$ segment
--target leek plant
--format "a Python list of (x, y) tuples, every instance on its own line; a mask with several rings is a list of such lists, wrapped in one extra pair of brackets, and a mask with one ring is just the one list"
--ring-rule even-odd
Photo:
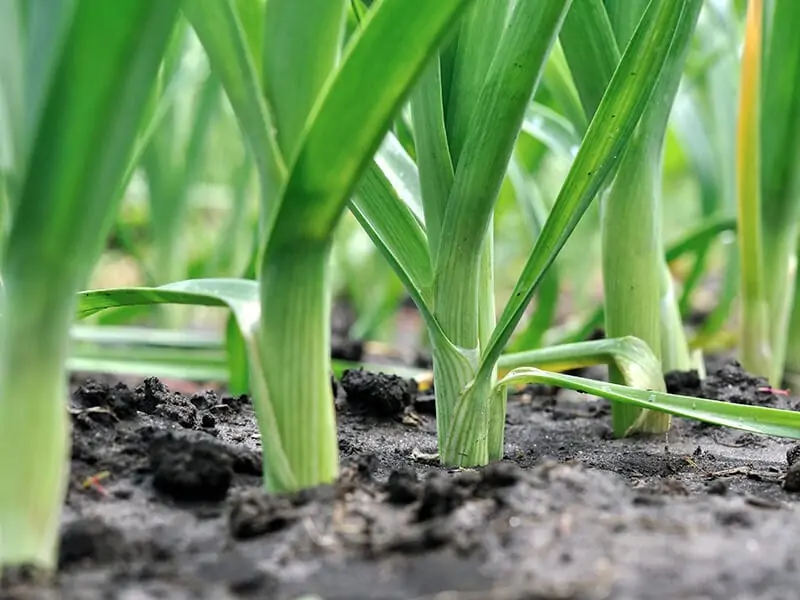
[[(499, 318), (495, 319), (493, 221), (496, 202), (550, 53), (572, 11), (604, 4), (553, 0), (535, 2), (379, 0), (366, 9), (358, 3), (348, 5), (361, 16), (341, 51), (348, 3), (315, 0), (312, 7), (287, 0), (259, 3), (210, 0), (183, 5), (241, 124), (259, 173), (262, 195), (258, 252), (251, 262), (258, 281), (227, 279), (182, 281), (155, 288), (95, 290), (80, 294), (79, 311), (84, 316), (112, 306), (167, 303), (200, 304), (230, 308), (249, 363), (249, 386), (262, 433), (265, 485), (270, 491), (296, 489), (331, 480), (337, 473), (337, 453), (329, 373), (329, 261), (334, 230), (346, 206), (384, 257), (420, 310), (433, 348), (439, 458), (448, 466), (476, 466), (503, 456), (506, 387), (530, 381), (543, 381), (600, 395), (617, 402), (760, 432), (800, 437), (800, 414), (664, 394), (659, 355), (663, 347), (630, 337), (502, 355), (549, 268), (596, 196), (632, 169), (629, 148), (647, 148), (647, 175), (657, 177), (664, 125), (700, 4), (699, 0), (649, 1), (638, 16), (602, 13), (626, 32), (624, 50), (612, 55), (603, 79), (590, 79), (596, 90), (591, 110), (585, 110), (583, 97), (571, 109), (584, 111), (583, 138), (564, 181), (540, 228), (521, 274)], [(596, 382), (541, 370), (610, 362), (630, 385)], [(410, 140), (405, 138), (398, 111), (407, 96)], [(659, 249), (655, 289), (661, 294), (665, 263)], [(570, 86), (555, 86), (567, 100)], [(398, 135), (388, 131), (394, 121)]]
[(184, 3), (184, 11), (209, 56), (211, 67), (222, 83), (252, 151), (261, 182), (260, 245), (253, 264), (260, 284), (259, 310), (238, 318), (249, 360), (250, 387), (262, 433), (266, 487), (272, 490), (296, 489), (332, 480), (338, 473), (337, 443), (329, 376), (330, 281), (329, 261), (333, 232), (346, 203), (387, 130), (403, 98), (468, 2), (464, 0), (425, 1), (385, 0), (370, 7), (360, 28), (343, 44), (349, 2), (325, 0), (299, 4), (293, 0), (271, 0), (267, 3), (214, 0), (203, 3)]
[[(689, 354), (671, 279), (663, 255), (660, 196), (663, 147), (670, 113), (682, 74), (685, 58), (703, 2), (688, 2), (675, 28), (675, 33), (668, 57), (649, 105), (629, 146), (623, 156), (614, 179), (601, 202), (605, 330), (608, 337), (634, 336), (646, 342), (660, 360), (664, 370), (690, 368)], [(569, 15), (562, 34), (562, 42), (586, 113), (591, 115), (599, 103), (604, 87), (619, 60), (619, 49), (628, 45), (634, 28), (648, 4), (645, 0), (613, 1), (588, 0), (576, 5)], [(637, 431), (659, 433), (669, 429), (669, 416), (662, 413), (646, 413), (636, 406), (613, 404), (612, 409), (613, 430), (618, 436)], [(609, 374), (612, 381), (623, 382), (623, 376), (612, 367)]]
[(748, 2), (745, 42), (741, 70), (737, 151), (737, 185), (738, 227), (741, 274), (741, 333), (740, 348), (742, 364), (751, 371), (768, 378), (772, 385), (780, 385), (784, 369), (790, 317), (796, 279), (798, 223), (800, 205), (800, 83), (795, 75), (800, 67), (800, 41), (795, 32), (800, 23), (800, 5), (790, 0), (776, 0), (766, 3), (761, 0)]
[(2, 242), (2, 324), (0, 336), (0, 567), (23, 564), (50, 570), (55, 566), (59, 520), (67, 482), (69, 451), (69, 419), (65, 404), (67, 393), (65, 371), (76, 291), (85, 286), (112, 220), (139, 126), (179, 9), (177, 0), (82, 0), (60, 3), (32, 0), (28, 2), (4, 2), (1, 23), (3, 44), (17, 43), (1, 59), (16, 66), (3, 72), (2, 87), (11, 160), (5, 175), (9, 200), (3, 218), (9, 229)]

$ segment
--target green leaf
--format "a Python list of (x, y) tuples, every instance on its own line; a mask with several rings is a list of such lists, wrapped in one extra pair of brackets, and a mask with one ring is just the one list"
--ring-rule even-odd
[(561, 43), (587, 116), (591, 118), (599, 105), (619, 61), (620, 54), (608, 14), (602, 0), (580, 0), (573, 3), (564, 22), (560, 35)]
[[(198, 306), (227, 307), (237, 315), (241, 329), (246, 330), (258, 316), (260, 310), (258, 282), (249, 280), (218, 278), (181, 281), (157, 287), (140, 287), (99, 289), (80, 292), (78, 296), (78, 318), (82, 319), (109, 308), (126, 306), (168, 304), (178, 304)], [(254, 313), (256, 317), (246, 317)]]
[[(182, 281), (154, 288), (123, 288), (87, 291), (79, 294), (79, 317), (85, 317), (111, 307), (144, 304), (181, 304), (226, 307), (232, 311), (249, 356), (256, 358), (259, 354), (257, 338), (261, 320), (260, 285), (256, 281), (220, 278)], [(265, 455), (269, 456), (269, 475), (287, 486), (294, 486), (295, 476), (285, 452), (275, 414), (269, 402), (259, 403), (258, 410), (259, 427), (267, 434), (262, 436)]]
[(273, 112), (279, 145), (288, 163), (292, 162), (300, 143), (312, 110), (321, 90), (338, 63), (343, 36), (347, 4), (346, 0), (269, 0), (266, 6), (264, 60), (264, 84), (267, 100)]
[(581, 137), (569, 121), (548, 107), (535, 102), (527, 108), (523, 124), (523, 130), (530, 135), (544, 144), (552, 151), (565, 157), (573, 158), (581, 143)]
[(515, 19), (511, 14), (514, 2), (510, 0), (476, 0), (461, 21), (459, 33), (454, 45), (455, 51), (452, 58), (452, 72), (447, 83), (449, 90), (448, 97), (449, 101), (446, 107), (447, 139), (453, 166), (458, 164), (461, 154), (467, 143), (467, 139), (477, 108), (484, 109), (480, 101), (480, 95), (506, 32), (507, 21)]
[(25, 153), (27, 164), (19, 166), (11, 231), (3, 243), (3, 326), (0, 330), (0, 525), (0, 566), (24, 564), (51, 570), (56, 566), (59, 522), (67, 480), (69, 437), (64, 400), (66, 392), (64, 373), (75, 292), (88, 279), (119, 200), (116, 191), (131, 152), (140, 121), (178, 11), (178, 1), (119, 0), (112, 2), (81, 0), (70, 20), (62, 22), (58, 11), (65, 5), (48, 3), (49, 14), (33, 13), (45, 7), (39, 3), (26, 6), (28, 20), (38, 15), (53, 21), (36, 25), (31, 19), (28, 27), (65, 28), (46, 40), (31, 32), (29, 52), (45, 63), (27, 63)]
[[(295, 244), (326, 243), (360, 176), (379, 145), (393, 117), (411, 86), (456, 18), (469, 4), (469, 0), (440, 0), (434, 3), (423, 0), (385, 0), (371, 10), (363, 27), (351, 38), (339, 71), (323, 92), (293, 164), (276, 220), (268, 238), (267, 253), (282, 252)], [(400, 46), (405, 52), (396, 52)]]
[(425, 232), (407, 205), (399, 199), (395, 190), (379, 167), (373, 163), (364, 174), (355, 195), (350, 202), (350, 210), (364, 230), (389, 262), (403, 281), (411, 295), (424, 311), (432, 308), (432, 275)]
[(575, 390), (605, 398), (612, 401), (629, 404), (642, 408), (754, 433), (796, 439), (800, 439), (800, 412), (745, 405), (639, 389), (611, 383), (603, 383), (579, 377), (553, 373), (533, 368), (520, 368), (511, 372), (497, 384), (503, 386), (530, 383), (542, 383)]
[(673, 31), (681, 16), (682, 4), (653, 2), (650, 6), (617, 68), (593, 118), (580, 149), (540, 236), (483, 355), (479, 376), (488, 376), (515, 328), (541, 279), (567, 240), (596, 195), (602, 188), (608, 175), (616, 168), (623, 150), (647, 106), (669, 52)]
[(246, 35), (232, 0), (184, 0), (183, 10), (208, 55), (212, 69), (221, 82), (237, 117), (242, 131), (254, 156), (261, 179), (264, 208), (262, 218), (267, 222), (271, 211), (277, 208), (276, 199), (286, 176), (286, 167), (278, 146), (274, 129), (274, 123), (262, 96), (259, 76), (256, 70), (256, 60), (251, 53), (250, 40)]
[(481, 109), (472, 115), (447, 202), (435, 268), (437, 317), (454, 344), (464, 348), (476, 348), (478, 344), (477, 318), (472, 315), (478, 315), (478, 295), (474, 293), (475, 279), (494, 207), (525, 112), (542, 72), (545, 61), (570, 2), (563, 0), (548, 0), (544, 2), (520, 2), (515, 5), (510, 20), (478, 98)]
[(420, 200), (425, 199), (424, 208), (428, 245), (431, 261), (436, 259), (447, 201), (454, 179), (454, 169), (445, 128), (441, 73), (441, 61), (437, 59), (432, 61), (424, 73), (411, 98), (411, 108), (414, 125), (413, 132), (417, 155), (421, 193)]

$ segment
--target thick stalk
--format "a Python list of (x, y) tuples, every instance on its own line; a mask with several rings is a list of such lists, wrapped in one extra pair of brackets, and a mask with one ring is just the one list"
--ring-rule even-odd
[(793, 295), (793, 299), (787, 338), (785, 361), (785, 377), (790, 386), (796, 386), (800, 380), (800, 278), (795, 277)]
[(2, 314), (14, 316), (4, 320), (0, 338), (0, 467), (5, 485), (0, 486), (0, 564), (5, 566), (26, 564), (48, 570), (55, 567), (60, 516), (66, 490), (69, 450), (69, 423), (65, 403), (67, 391), (64, 367), (68, 352), (68, 327), (71, 320), (71, 302), (63, 303), (64, 294), (59, 294), (47, 285), (43, 286), (38, 275), (31, 275), (37, 281), (26, 281), (27, 277), (18, 278), (9, 273), (5, 282), (6, 300)]
[[(622, 161), (617, 177), (601, 203), (603, 281), (604, 285), (606, 335), (611, 338), (627, 336), (634, 336), (645, 342), (660, 360), (661, 349), (660, 312), (661, 269), (660, 218), (655, 193), (658, 171), (654, 167), (659, 156), (640, 129)], [(615, 403), (611, 409), (614, 434), (623, 436), (642, 411), (637, 406)], [(654, 421), (648, 424), (648, 430), (654, 432), (667, 431), (670, 419), (662, 413), (654, 413)], [(613, 365), (609, 365), (609, 377), (612, 382), (623, 383), (622, 373)]]
[[(660, 186), (662, 175), (662, 151), (670, 111), (677, 91), (690, 41), (702, 3), (696, 0), (685, 2), (681, 18), (675, 29), (670, 54), (648, 107), (641, 120), (633, 142), (623, 158), (617, 176), (602, 205), (603, 231), (603, 270), (606, 305), (606, 334), (610, 337), (636, 336), (647, 344), (661, 361), (662, 345), (666, 341), (669, 361), (679, 361), (688, 350), (675, 298), (662, 253)], [(670, 417), (662, 413), (642, 413), (639, 407), (626, 404), (613, 404), (612, 421), (615, 435), (621, 436), (631, 432), (635, 422), (637, 431), (661, 433), (669, 429)], [(613, 367), (608, 367), (611, 382), (622, 382), (621, 374)]]
[[(437, 421), (437, 439), (441, 462), (448, 466), (467, 467), (485, 465), (488, 461), (487, 437), (488, 433), (488, 395), (476, 402), (468, 425), (459, 427), (455, 420), (460, 400), (467, 385), (473, 380), (477, 364), (478, 351), (464, 351), (455, 347), (443, 338), (431, 337), (432, 347), (433, 367)], [(464, 442), (454, 442), (454, 438)]]
[(797, 266), (797, 242), (798, 226), (796, 222), (790, 222), (782, 225), (779, 229), (773, 230), (775, 234), (763, 237), (764, 281), (769, 313), (769, 335), (772, 359), (769, 372), (765, 373), (771, 385), (780, 387), (785, 365), (791, 312), (795, 285)]
[(759, 133), (762, 48), (762, 2), (758, 0), (748, 3), (746, 34), (742, 58), (739, 109), (737, 128), (737, 220), (741, 276), (740, 285), (741, 319), (740, 348), (742, 365), (749, 371), (764, 376), (771, 372), (773, 359), (771, 353), (768, 318), (769, 310), (764, 283), (763, 231), (762, 220), (760, 147), (761, 137)]
[[(255, 395), (254, 400), (262, 435), (265, 484), (268, 490), (277, 492), (304, 488), (332, 481), (338, 474), (338, 453), (335, 414), (330, 381), (330, 310), (329, 245), (306, 244), (299, 248), (290, 248), (284, 253), (265, 257), (260, 280), (262, 305), (260, 348), (260, 365), (251, 365), (251, 373), (257, 369), (264, 374), (263, 384), (252, 388), (266, 388), (266, 393)], [(282, 446), (282, 458), (269, 452), (266, 441), (276, 433)], [(285, 458), (293, 476), (293, 482), (277, 474), (283, 471), (282, 464), (273, 466), (273, 462)], [(270, 431), (271, 416), (270, 410), (274, 416), (275, 431)]]
[[(479, 340), (481, 349), (488, 343), (496, 323), (493, 263), (494, 259), (493, 246), (493, 222), (489, 225), (489, 230), (483, 251), (479, 275)], [(487, 448), (489, 461), (502, 460), (504, 453), (504, 439), (506, 408), (506, 388), (498, 388), (488, 400), (489, 404), (488, 415), (489, 420)], [(490, 379), (491, 389), (495, 389), (498, 371), (495, 366)]]

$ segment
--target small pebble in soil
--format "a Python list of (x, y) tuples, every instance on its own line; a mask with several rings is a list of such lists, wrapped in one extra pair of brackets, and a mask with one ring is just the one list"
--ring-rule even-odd
[(171, 431), (157, 436), (152, 440), (150, 448), (150, 466), (154, 473), (153, 484), (157, 490), (181, 501), (221, 501), (226, 497), (233, 475), (232, 459), (223, 447), (211, 439), (205, 439), (195, 436), (179, 436)]
[(404, 379), (398, 376), (382, 373), (374, 373), (362, 370), (347, 370), (343, 373), (340, 383), (346, 395), (348, 405), (359, 411), (375, 416), (387, 418), (396, 416), (402, 413), (406, 407), (410, 405), (416, 392), (416, 383), (412, 380)]

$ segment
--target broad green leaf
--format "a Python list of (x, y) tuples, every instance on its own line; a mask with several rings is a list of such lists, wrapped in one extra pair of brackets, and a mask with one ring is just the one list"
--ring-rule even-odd
[(543, 275), (554, 260), (596, 195), (602, 188), (607, 177), (619, 163), (619, 158), (647, 106), (669, 52), (672, 40), (672, 33), (680, 18), (682, 10), (681, 3), (664, 3), (654, 2), (649, 7), (620, 62), (587, 131), (583, 142), (540, 236), (505, 309), (489, 344), (482, 357), (481, 375), (487, 376), (512, 334)]
[(396, 192), (381, 169), (373, 163), (364, 174), (355, 195), (350, 202), (350, 210), (365, 231), (402, 279), (410, 294), (423, 310), (432, 308), (432, 275), (425, 232), (405, 203), (398, 199)]
[(603, 0), (608, 16), (611, 28), (615, 35), (618, 47), (623, 49), (628, 44), (644, 12), (651, 0)]
[(262, 217), (264, 222), (268, 222), (270, 212), (275, 210), (280, 189), (284, 182), (286, 171), (283, 157), (279, 149), (274, 129), (274, 122), (263, 99), (259, 76), (256, 70), (256, 61), (251, 54), (251, 40), (247, 38), (232, 0), (183, 0), (183, 10), (208, 55), (212, 69), (221, 82), (224, 88), (255, 159), (261, 180), (263, 204)]
[(298, 148), (313, 108), (321, 90), (338, 63), (344, 31), (347, 4), (347, 0), (269, 0), (266, 5), (263, 64), (266, 97), (274, 118), (278, 142), (287, 163), (291, 164)]
[(643, 389), (664, 391), (665, 386), (659, 361), (646, 343), (636, 337), (628, 337), (586, 341), (549, 347), (535, 350), (503, 355), (498, 363), (498, 367), (507, 371), (519, 368), (535, 368), (550, 371), (565, 371), (600, 364), (614, 365), (623, 375), (626, 385)]
[(465, 139), (463, 151), (457, 163), (454, 182), (447, 201), (435, 268), (437, 317), (454, 344), (464, 348), (476, 348), (478, 344), (477, 317), (478, 313), (478, 295), (474, 293), (475, 279), (497, 196), (528, 104), (540, 78), (546, 58), (555, 39), (569, 4), (569, 0), (548, 0), (544, 2), (519, 2), (514, 6), (509, 23), (480, 92), (477, 105), (482, 109), (472, 115)]
[(85, 318), (106, 309), (116, 307), (140, 305), (177, 304), (218, 307), (227, 307), (236, 314), (241, 329), (245, 331), (257, 320), (260, 311), (258, 282), (249, 280), (219, 278), (181, 281), (157, 287), (112, 288), (85, 291), (78, 293), (78, 318)]
[[(45, 107), (49, 87), (61, 53), (78, 5), (77, 0), (16, 0), (24, 16), (26, 34), (24, 36), (26, 50), (22, 58), (25, 71), (25, 84), (23, 100), (25, 106), (24, 127), (21, 150), (25, 155), (30, 151), (41, 115)], [(6, 0), (9, 4), (15, 0)]]
[(256, 75), (260, 78), (263, 72), (263, 57), (265, 30), (265, 12), (266, 0), (235, 0), (235, 7), (239, 22), (241, 24), (243, 32)]
[(618, 64), (620, 55), (609, 17), (602, 0), (580, 0), (573, 3), (567, 15), (560, 33), (561, 43), (587, 116), (591, 119), (606, 91), (607, 86)]
[(516, 18), (512, 13), (514, 0), (476, 0), (461, 21), (457, 39), (454, 43), (454, 52), (450, 79), (447, 83), (449, 90), (448, 96), (449, 100), (444, 112), (447, 132), (447, 142), (454, 169), (458, 163), (462, 152), (466, 146), (476, 109), (486, 110), (479, 100), (495, 57), (499, 54), (499, 47), (506, 32), (507, 22)]
[(373, 160), (375, 164), (383, 173), (395, 191), (398, 197), (407, 207), (422, 226), (426, 228), (426, 224), (422, 200), (421, 183), (416, 163), (401, 144), (396, 136), (390, 132), (386, 136), (380, 146)]
[(286, 251), (295, 244), (326, 244), (359, 178), (384, 136), (390, 122), (414, 82), (455, 20), (469, 4), (469, 0), (442, 0), (432, 3), (425, 0), (386, 0), (372, 8), (363, 27), (350, 40), (340, 69), (324, 90), (294, 161), (283, 194), (283, 199), (267, 242), (267, 254)]
[(770, 6), (771, 11), (763, 58), (762, 108), (759, 125), (761, 148), (761, 203), (764, 283), (769, 315), (772, 372), (767, 375), (774, 384), (780, 381), (782, 374), (797, 264), (796, 255), (800, 206), (800, 84), (796, 75), (800, 66), (800, 39), (796, 33), (800, 23), (800, 5), (790, 0), (774, 0)]
[(424, 205), (426, 228), (431, 264), (435, 264), (447, 201), (454, 179), (454, 169), (445, 126), (441, 71), (441, 60), (435, 59), (429, 65), (412, 95), (411, 108), (414, 125), (413, 130), (421, 190), (420, 200), (425, 199)]

